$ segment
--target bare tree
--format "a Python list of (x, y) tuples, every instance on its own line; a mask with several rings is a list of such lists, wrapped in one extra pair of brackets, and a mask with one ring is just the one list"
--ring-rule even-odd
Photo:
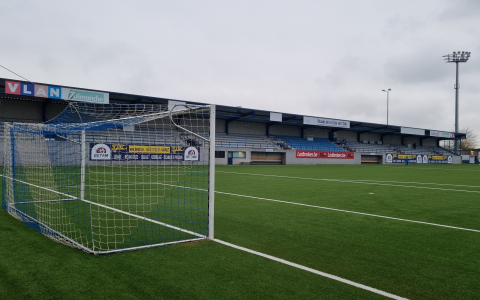
[(472, 129), (469, 127), (465, 127), (460, 130), (461, 133), (465, 133), (467, 138), (461, 141), (461, 150), (477, 149), (477, 140), (478, 136), (476, 132)]

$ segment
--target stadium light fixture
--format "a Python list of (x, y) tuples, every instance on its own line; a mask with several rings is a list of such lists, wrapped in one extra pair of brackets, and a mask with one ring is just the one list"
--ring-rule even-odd
[[(455, 93), (455, 134), (457, 135), (459, 128), (459, 87), (460, 89), (459, 80), (459, 67), (458, 63), (464, 62), (463, 63), (467, 62), (470, 56), (471, 52), (461, 51), (457, 51), (452, 54), (448, 54), (443, 56), (447, 63), (453, 62), (456, 63), (456, 84), (454, 85)], [(458, 156), (458, 141), (459, 140), (455, 139), (454, 144), (455, 149), (454, 151)]]
[(385, 89), (381, 91), (388, 93), (387, 94), (387, 130), (388, 128), (389, 123), (388, 118), (388, 114), (389, 98), (389, 92), (391, 91), (390, 87), (389, 89)]

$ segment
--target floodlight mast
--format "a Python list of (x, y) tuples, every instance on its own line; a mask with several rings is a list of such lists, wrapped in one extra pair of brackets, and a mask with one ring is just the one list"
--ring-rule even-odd
[(389, 128), (388, 124), (389, 125), (388, 111), (389, 109), (388, 110), (389, 106), (389, 93), (391, 90), (390, 88), (388, 89), (381, 90), (384, 92), (387, 92), (387, 131)]
[[(455, 135), (457, 136), (459, 129), (459, 87), (460, 89), (459, 80), (459, 67), (458, 63), (463, 62), (467, 62), (470, 56), (471, 52), (457, 51), (452, 54), (448, 54), (443, 56), (447, 63), (452, 62), (456, 63), (456, 83), (454, 87), (455, 91)], [(459, 155), (458, 142), (457, 137), (455, 137), (454, 146), (455, 150), (455, 154)]]

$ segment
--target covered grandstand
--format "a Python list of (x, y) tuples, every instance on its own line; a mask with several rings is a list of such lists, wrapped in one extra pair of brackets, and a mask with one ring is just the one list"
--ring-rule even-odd
[[(350, 164), (373, 163), (401, 163), (407, 156), (419, 163), (461, 163), (461, 157), (455, 154), (452, 149), (440, 148), (440, 141), (449, 140), (463, 140), (467, 135), (434, 130), (347, 120), (342, 120), (229, 106), (216, 105), (216, 164)], [(185, 104), (206, 104), (203, 103), (104, 91), (99, 91), (41, 83), (24, 83), (16, 80), (0, 78), (0, 121), (4, 122), (44, 122), (53, 118), (61, 112), (71, 100), (56, 98), (49, 98), (41, 95), (14, 93), (6, 83), (16, 82), (20, 84), (61, 88), (107, 95), (109, 103), (128, 104), (162, 104), (166, 105)], [(169, 134), (164, 137), (164, 145), (177, 146), (188, 146), (190, 140), (188, 134), (179, 131), (178, 134)], [(149, 137), (143, 136), (137, 140), (113, 141), (120, 143), (146, 142)], [(3, 151), (3, 129), (0, 122), (0, 156)], [(109, 143), (109, 136), (104, 136), (105, 141)]]

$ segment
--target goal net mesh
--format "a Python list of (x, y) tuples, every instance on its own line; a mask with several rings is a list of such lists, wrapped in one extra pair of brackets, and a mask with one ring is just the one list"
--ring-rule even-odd
[(124, 251), (202, 239), (209, 235), (209, 157), (210, 106), (176, 106), (169, 110), (165, 105), (137, 105), (70, 103), (63, 113), (51, 121), (39, 124), (17, 123), (4, 123), (4, 164), (2, 180), (2, 207), (12, 215), (55, 241), (96, 254)]

